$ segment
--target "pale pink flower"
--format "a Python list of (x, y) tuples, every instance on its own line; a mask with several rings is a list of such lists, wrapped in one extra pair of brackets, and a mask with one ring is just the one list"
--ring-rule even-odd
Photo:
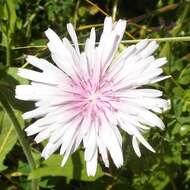
[(167, 62), (166, 58), (162, 58), (156, 59), (152, 54), (159, 47), (155, 41), (144, 40), (127, 48), (118, 57), (114, 57), (125, 30), (127, 22), (123, 20), (113, 23), (111, 18), (106, 17), (103, 30), (98, 46), (95, 45), (96, 40), (95, 29), (91, 29), (90, 37), (86, 40), (84, 51), (80, 52), (76, 34), (72, 25), (68, 24), (67, 29), (74, 45), (74, 48), (67, 38), (60, 39), (53, 30), (48, 29), (45, 33), (49, 41), (47, 45), (51, 53), (51, 56), (56, 66), (43, 59), (32, 56), (27, 56), (27, 61), (42, 71), (34, 71), (26, 69), (19, 69), (18, 75), (32, 81), (30, 85), (18, 85), (16, 88), (16, 98), (23, 100), (35, 101), (36, 109), (23, 114), (24, 119), (37, 118), (38, 120), (25, 129), (28, 136), (36, 134), (35, 140), (38, 144), (48, 138), (48, 142), (41, 155), (46, 159), (58, 149), (63, 157), (62, 166), (64, 165), (69, 155), (76, 151), (82, 141), (88, 175), (95, 175), (97, 166), (98, 152), (107, 168), (109, 165), (108, 152), (117, 167), (123, 166), (122, 138), (118, 128), (122, 129), (132, 136), (132, 145), (137, 156), (141, 156), (139, 145), (140, 142), (148, 149), (153, 152), (155, 151), (148, 142), (143, 138), (142, 133), (153, 127), (158, 127), (164, 130), (164, 123), (154, 113), (160, 113), (168, 108), (168, 101), (161, 98), (163, 92), (149, 88), (142, 88), (143, 85), (151, 84), (166, 79), (168, 76), (161, 76), (163, 71), (160, 67)]

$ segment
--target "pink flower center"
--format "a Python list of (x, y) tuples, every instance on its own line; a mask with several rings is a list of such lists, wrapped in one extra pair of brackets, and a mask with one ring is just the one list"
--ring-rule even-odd
[(75, 107), (75, 111), (79, 113), (84, 116), (89, 112), (91, 114), (92, 120), (95, 120), (98, 116), (100, 112), (106, 112), (106, 109), (109, 109), (111, 111), (116, 111), (113, 106), (113, 102), (118, 101), (119, 101), (119, 98), (115, 96), (115, 94), (113, 90), (113, 85), (112, 81), (109, 80), (105, 77), (100, 80), (101, 81), (95, 82), (97, 81), (91, 81), (90, 79), (82, 81), (80, 80), (76, 80), (74, 84), (72, 81), (72, 88), (75, 91), (71, 94), (74, 96), (71, 96), (73, 107)]
[(92, 103), (96, 103), (96, 101), (100, 100), (101, 96), (100, 92), (97, 92), (90, 94), (88, 98), (89, 102)]

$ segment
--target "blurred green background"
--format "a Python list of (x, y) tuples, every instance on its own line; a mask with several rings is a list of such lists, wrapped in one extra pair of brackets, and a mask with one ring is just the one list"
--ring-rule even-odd
[[(126, 134), (123, 135), (124, 166), (117, 170), (113, 164), (109, 169), (104, 168), (100, 159), (96, 177), (87, 177), (82, 150), (77, 151), (68, 161), (64, 168), (60, 168), (61, 156), (55, 154), (45, 161), (40, 157), (40, 153), (45, 143), (38, 145), (33, 141), (33, 137), (29, 139), (30, 147), (38, 169), (31, 170), (19, 142), (14, 128), (14, 124), (10, 119), (10, 117), (1, 105), (5, 105), (5, 101), (11, 107), (14, 112), (12, 113), (19, 123), (19, 126), (23, 128), (33, 121), (23, 122), (21, 115), (24, 111), (32, 109), (33, 104), (29, 102), (25, 103), (14, 99), (14, 93), (15, 85), (28, 82), (17, 76), (17, 68), (22, 67), (31, 68), (25, 61), (25, 55), (30, 54), (49, 59), (49, 51), (44, 47), (47, 42), (44, 32), (48, 27), (52, 28), (61, 36), (67, 36), (66, 25), (69, 21), (73, 23), (78, 34), (79, 42), (83, 42), (89, 35), (91, 25), (95, 26), (98, 38), (102, 30), (102, 25), (105, 15), (109, 15), (116, 19), (125, 19), (129, 21), (123, 40), (130, 40), (148, 38), (157, 38), (190, 36), (190, 0), (94, 0), (92, 1), (86, 0), (0, 0), (0, 93), (4, 93), (4, 97), (0, 96), (0, 190), (31, 190), (31, 179), (37, 179), (39, 188), (43, 190), (49, 189), (56, 190), (71, 189), (92, 190), (189, 190), (190, 188), (190, 41), (185, 41), (179, 40), (175, 42), (167, 41), (160, 42), (159, 50), (155, 53), (157, 57), (164, 56), (168, 58), (168, 65), (164, 67), (165, 74), (173, 76), (169, 79), (154, 86), (164, 91), (165, 97), (171, 99), (171, 110), (161, 116), (166, 124), (166, 128), (163, 132), (158, 129), (152, 129), (146, 137), (150, 143), (155, 149), (156, 153), (154, 154), (141, 147), (142, 153), (140, 160), (135, 154), (131, 147), (131, 138)], [(130, 44), (122, 44), (120, 49), (122, 49)]]

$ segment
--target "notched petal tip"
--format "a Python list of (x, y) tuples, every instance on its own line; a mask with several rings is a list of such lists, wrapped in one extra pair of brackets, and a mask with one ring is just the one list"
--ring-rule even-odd
[(67, 29), (70, 28), (68, 29), (74, 28), (72, 24), (73, 23), (67, 23), (66, 27), (67, 25)]
[(49, 28), (44, 32), (46, 36), (53, 32), (55, 32), (50, 28)]
[(48, 159), (50, 155), (48, 155), (42, 152), (41, 155), (41, 157), (45, 159), (46, 161)]
[(22, 118), (25, 120), (29, 119), (28, 118), (26, 113), (24, 113), (23, 115), (22, 113)]
[(106, 16), (104, 20), (104, 24), (106, 22), (109, 22), (113, 20), (111, 16)]
[(50, 28), (49, 28), (44, 32), (49, 41), (51, 40), (55, 41), (53, 40), (58, 40), (59, 38), (57, 34)]
[(26, 61), (29, 62), (30, 62), (30, 60), (34, 57), (36, 57), (31, 55), (26, 55)]
[(17, 73), (19, 76), (19, 73), (23, 71), (23, 68), (18, 68)]
[(38, 61), (39, 58), (36, 57), (32, 55), (26, 55), (26, 61), (31, 64), (34, 62)]
[(141, 50), (146, 47), (146, 46), (150, 40), (146, 39), (144, 39), (142, 40), (135, 45), (135, 47), (138, 49), (136, 50)]

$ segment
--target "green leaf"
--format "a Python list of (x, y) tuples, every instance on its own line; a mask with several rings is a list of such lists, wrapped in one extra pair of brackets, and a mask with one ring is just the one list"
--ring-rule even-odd
[(11, 44), (14, 32), (15, 32), (16, 21), (17, 17), (16, 12), (16, 1), (14, 0), (9, 0), (1, 3), (0, 8), (1, 13), (0, 16), (1, 21), (0, 24), (0, 29), (2, 32), (2, 39), (1, 44), (6, 47)]
[(0, 85), (4, 85), (3, 84), (7, 86), (10, 90), (10, 88), (14, 88), (15, 85), (20, 84), (27, 84), (28, 82), (29, 81), (25, 79), (20, 77), (17, 75), (18, 69), (17, 67), (13, 67), (5, 68), (7, 67), (4, 67), (0, 68)]
[(152, 189), (159, 190), (163, 190), (165, 186), (169, 183), (170, 179), (169, 178), (164, 171), (159, 171), (155, 174), (157, 175), (152, 175), (149, 182), (154, 188)]
[(182, 136), (189, 135), (190, 131), (190, 124), (184, 124), (186, 125), (182, 125), (180, 129), (180, 135)]
[[(22, 127), (24, 127), (24, 122), (22, 118), (22, 114), (20, 110), (25, 110), (26, 105), (22, 103), (14, 98), (14, 94), (15, 86), (21, 82), (25, 84), (26, 80), (23, 80), (17, 76), (17, 68), (15, 67), (11, 67), (7, 69), (5, 68), (1, 68), (0, 71), (0, 90), (3, 90), (4, 94), (6, 94), (7, 98), (10, 103), (14, 108), (14, 112), (18, 120)], [(17, 141), (17, 136), (12, 123), (9, 118), (6, 112), (4, 112), (1, 108), (0, 113), (0, 171), (4, 170), (7, 168), (4, 164), (4, 161), (7, 155), (12, 149)]]
[(190, 76), (189, 78), (190, 72), (190, 68), (183, 70), (183, 74), (181, 74), (181, 76), (178, 81), (180, 84), (185, 85), (189, 84), (190, 82)]
[(8, 19), (9, 23), (9, 29), (10, 35), (14, 33), (15, 29), (16, 17), (17, 19), (16, 10), (16, 4), (15, 0), (10, 0), (8, 1), (7, 2), (7, 7), (8, 17), (7, 17), (9, 20)]
[(100, 166), (98, 164), (97, 169), (96, 176), (92, 177), (87, 176), (86, 171), (85, 162), (83, 156), (83, 152), (81, 151), (79, 151), (75, 153), (69, 158), (64, 167), (61, 167), (61, 162), (63, 158), (63, 157), (57, 154), (52, 155), (48, 160), (43, 161), (42, 166), (36, 169), (29, 174), (29, 179), (38, 178), (48, 176), (63, 176), (68, 178), (69, 179), (73, 179), (85, 181), (93, 181), (100, 177), (101, 177), (104, 175)]
[(13, 108), (20, 111), (24, 112), (28, 110), (34, 105), (29, 102), (25, 102), (15, 99), (15, 89), (16, 85), (23, 84), (28, 84), (28, 82), (27, 80), (22, 78), (17, 75), (18, 69), (17, 67), (11, 67), (7, 68), (3, 67), (5, 68), (0, 68), (0, 90), (1, 90), (5, 93), (6, 93), (8, 99)]
[[(8, 153), (11, 151), (15, 144), (17, 140), (17, 137), (13, 126), (11, 122), (8, 117), (8, 116), (5, 112), (1, 111), (0, 114), (0, 171), (2, 171), (6, 169), (8, 167), (4, 165), (4, 161)], [(18, 118), (20, 118), (19, 120), (23, 127), (23, 120), (21, 119), (21, 114), (20, 112), (16, 112), (17, 119)]]

